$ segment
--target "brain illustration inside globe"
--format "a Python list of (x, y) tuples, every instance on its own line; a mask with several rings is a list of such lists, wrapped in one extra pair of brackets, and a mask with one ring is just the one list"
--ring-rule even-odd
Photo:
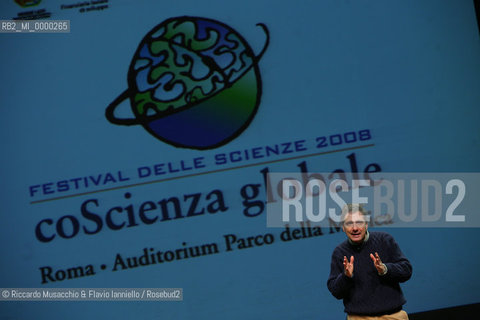
[[(131, 63), (128, 74), (128, 89), (107, 108), (107, 119), (116, 124), (140, 124), (158, 139), (178, 147), (198, 149), (208, 149), (223, 145), (238, 136), (249, 124), (257, 111), (261, 94), (261, 82), (258, 63), (268, 44), (268, 31), (264, 24), (259, 24), (267, 34), (267, 39), (261, 53), (256, 57), (246, 41), (235, 31), (223, 23), (209, 19), (194, 17), (179, 17), (166, 20), (158, 25), (147, 34), (140, 43)], [(114, 110), (120, 101), (128, 97), (136, 119), (119, 119), (114, 116)]]

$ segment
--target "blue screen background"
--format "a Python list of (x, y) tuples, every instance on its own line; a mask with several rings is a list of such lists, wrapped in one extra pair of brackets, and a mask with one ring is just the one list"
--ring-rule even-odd
[[(62, 10), (62, 6), (81, 2), (42, 0), (36, 7), (22, 8), (13, 1), (0, 4), (0, 19), (9, 20), (26, 11), (46, 9), (53, 19), (70, 19), (70, 34), (0, 34), (0, 137), (1, 141), (0, 176), (2, 187), (0, 195), (0, 288), (112, 288), (183, 287), (184, 299), (180, 302), (2, 302), (0, 318), (61, 318), (78, 319), (105, 316), (121, 319), (141, 318), (214, 319), (338, 319), (344, 317), (342, 302), (335, 299), (326, 288), (332, 251), (346, 236), (323, 229), (325, 235), (282, 243), (278, 236), (283, 229), (266, 228), (265, 212), (253, 217), (246, 216), (240, 189), (249, 184), (265, 185), (261, 171), (294, 172), (304, 160), (310, 172), (331, 172), (337, 169), (351, 170), (348, 156), (354, 153), (360, 171), (373, 162), (386, 172), (479, 172), (480, 157), (479, 103), (480, 99), (480, 42), (473, 1), (262, 1), (107, 1), (108, 8), (81, 13), (80, 7)], [(144, 36), (163, 20), (183, 16), (205, 17), (223, 22), (239, 32), (258, 55), (266, 41), (258, 22), (267, 25), (271, 42), (258, 64), (263, 89), (258, 110), (247, 129), (226, 145), (211, 150), (180, 149), (156, 139), (141, 126), (118, 126), (106, 121), (105, 108), (127, 88), (127, 74), (133, 55)], [(413, 277), (402, 285), (409, 313), (480, 302), (480, 280), (471, 273), (480, 268), (477, 228), (388, 229), (413, 265)], [(88, 209), (104, 218), (109, 208), (133, 206), (136, 211), (143, 202), (178, 197), (185, 213), (188, 208), (183, 196), (201, 192), (199, 210), (212, 202), (205, 197), (214, 190), (221, 190), (227, 210), (131, 227), (115, 231), (104, 226), (96, 235), (80, 233), (69, 240), (58, 236), (46, 244), (35, 237), (35, 228), (43, 218), (55, 221), (67, 214), (78, 218), (81, 228), (94, 229), (94, 224), (81, 216), (81, 204), (90, 199), (98, 201)], [(181, 248), (183, 243), (193, 246), (217, 242), (220, 253), (125, 270), (112, 271), (117, 253), (125, 257), (141, 256), (145, 247), (163, 251)], [(118, 178), (119, 171), (127, 181), (43, 195), (40, 186), (32, 196), (31, 187), (70, 179), (111, 174)], [(216, 156), (304, 140), (305, 150), (267, 157), (245, 159), (218, 165)], [(54, 270), (93, 265), (96, 275), (42, 284), (40, 267), (49, 266)], [(169, 162), (178, 169), (182, 160), (188, 166), (196, 156), (204, 159), (205, 168), (138, 178), (138, 168)], [(275, 235), (274, 244), (226, 251), (224, 236), (230, 233), (242, 238), (268, 233)], [(317, 138), (341, 135), (364, 130), (370, 134), (367, 140), (319, 147)], [(133, 117), (128, 100), (118, 106), (120, 116)], [(56, 227), (44, 225), (45, 233), (54, 233)], [(263, 186), (256, 200), (266, 200)], [(128, 221), (120, 213), (117, 222)]]

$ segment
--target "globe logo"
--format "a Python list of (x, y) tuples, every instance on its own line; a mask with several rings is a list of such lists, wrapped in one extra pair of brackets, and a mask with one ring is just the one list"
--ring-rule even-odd
[[(262, 90), (258, 62), (268, 46), (269, 38), (268, 28), (263, 24), (259, 23), (267, 38), (260, 53), (256, 55), (242, 36), (230, 27), (220, 22), (205, 18), (184, 16), (169, 19), (156, 26), (141, 41), (131, 62), (128, 73), (128, 89), (119, 95), (106, 109), (106, 117), (111, 123), (121, 125), (141, 125), (156, 138), (177, 147), (196, 149), (212, 149), (223, 145), (234, 139), (246, 129), (256, 114), (260, 101)], [(115, 110), (127, 97), (130, 101), (134, 118), (118, 118), (115, 114)]]

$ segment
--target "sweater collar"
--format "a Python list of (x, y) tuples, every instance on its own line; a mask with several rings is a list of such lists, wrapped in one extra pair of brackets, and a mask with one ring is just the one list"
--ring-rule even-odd
[(357, 244), (352, 241), (348, 238), (348, 242), (352, 245), (355, 246), (360, 246), (366, 243), (369, 239), (369, 233), (367, 229), (365, 237), (362, 243), (361, 244)]

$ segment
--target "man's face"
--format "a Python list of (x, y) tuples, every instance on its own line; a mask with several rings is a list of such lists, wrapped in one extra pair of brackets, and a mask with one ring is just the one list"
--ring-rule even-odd
[(364, 240), (368, 226), (364, 216), (358, 211), (347, 214), (344, 223), (342, 227), (343, 230), (351, 241), (358, 244), (362, 243)]

